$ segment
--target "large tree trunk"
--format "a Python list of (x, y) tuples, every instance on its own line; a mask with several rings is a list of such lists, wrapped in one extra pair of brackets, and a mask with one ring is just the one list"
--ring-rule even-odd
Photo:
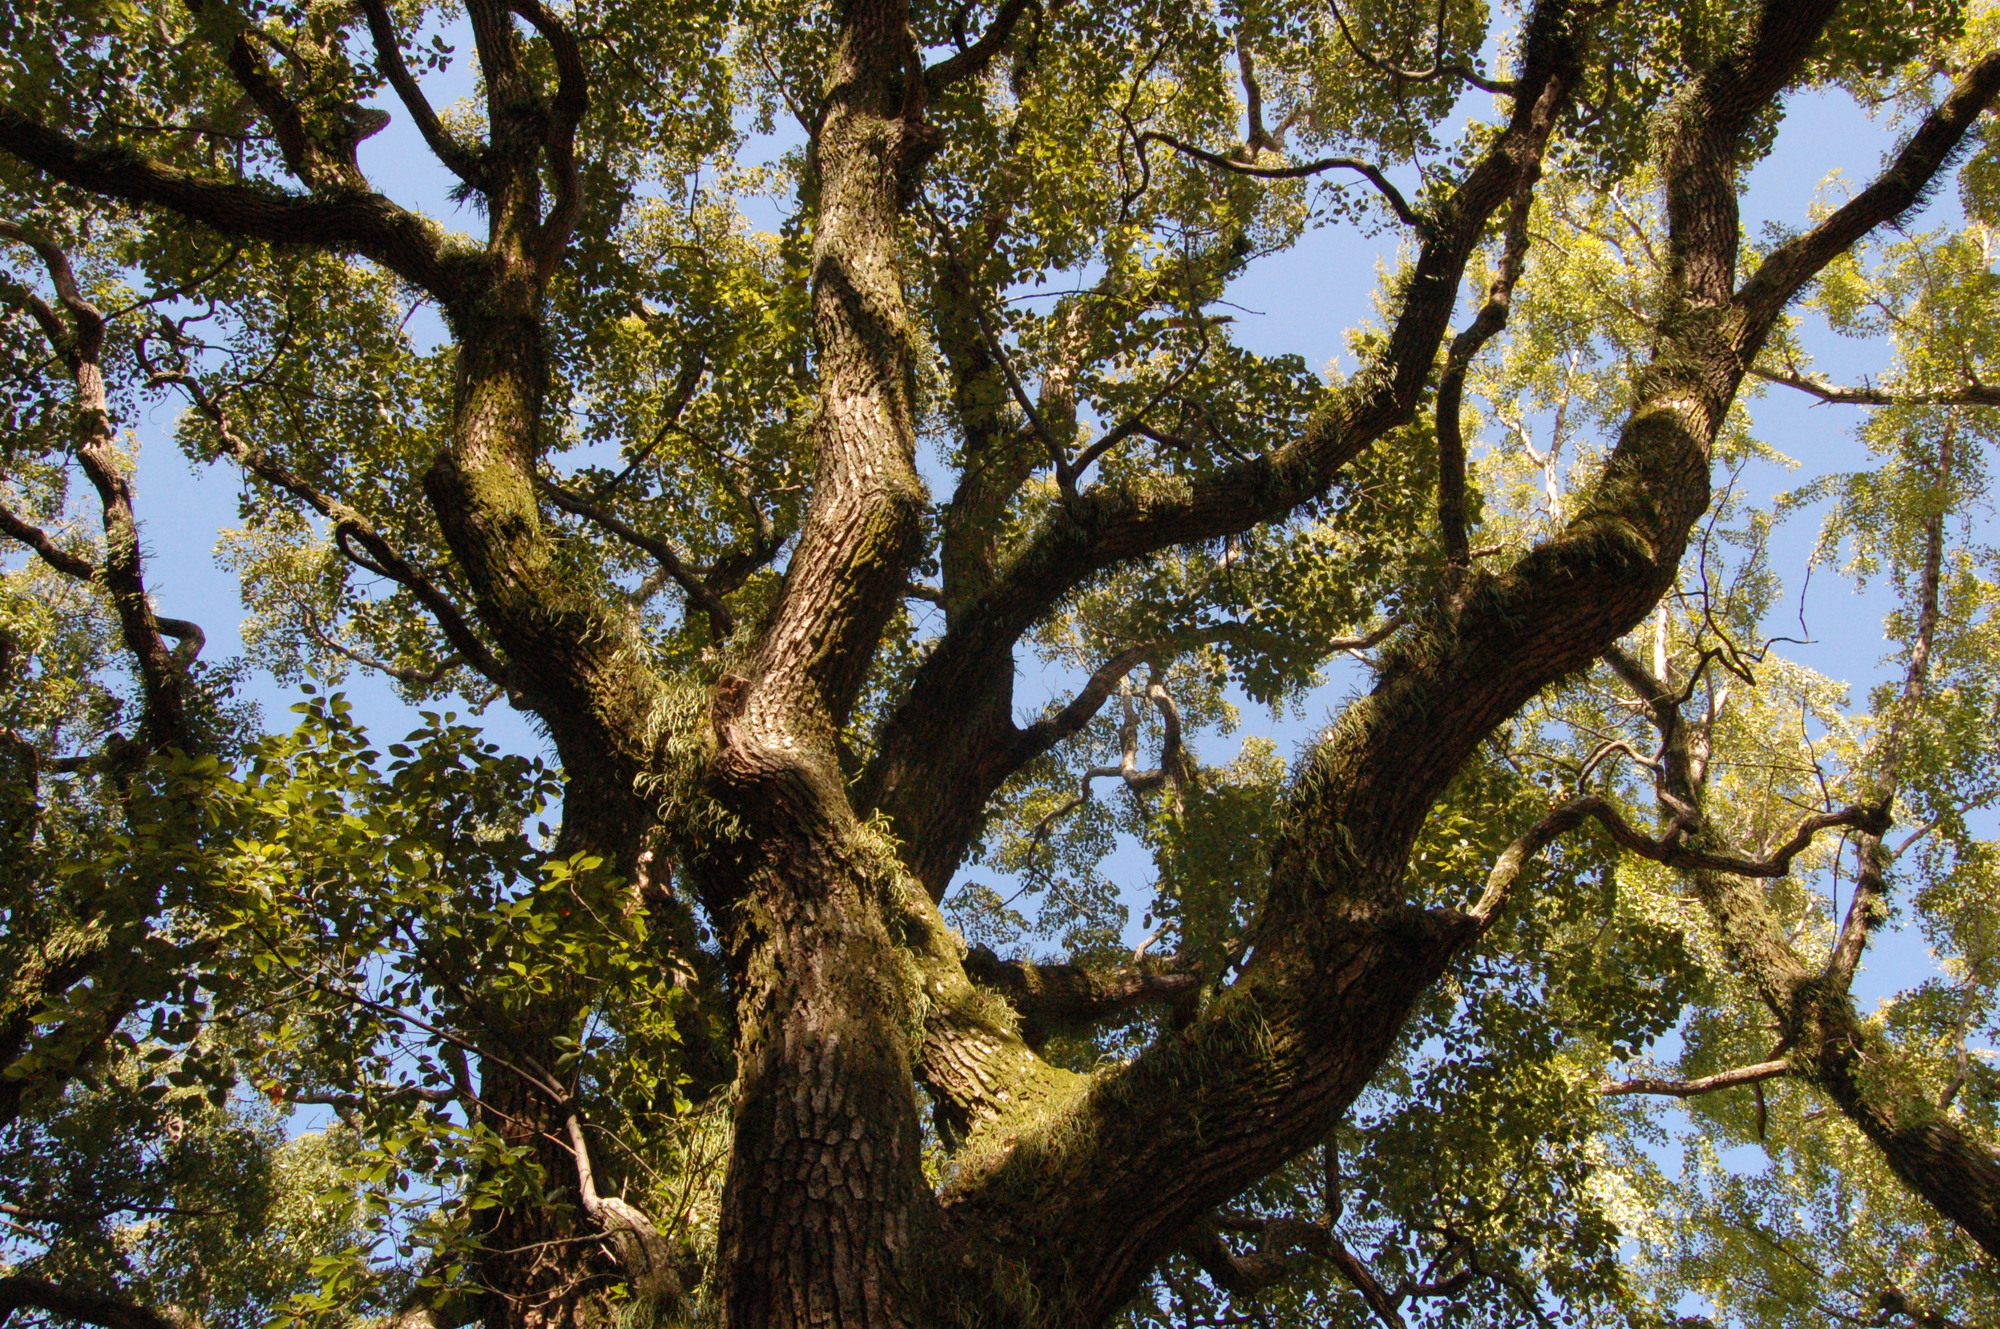
[(564, 1144), (564, 1112), (546, 1089), (512, 1068), (529, 1059), (543, 1065), (549, 1030), (491, 1031), (496, 1050), (480, 1064), (479, 1119), (511, 1149), (527, 1151), (542, 1175), (544, 1193), (482, 1211), (477, 1228), (480, 1315), (487, 1329), (591, 1329), (609, 1324), (614, 1308), (607, 1297), (617, 1272), (589, 1240), (595, 1231), (579, 1205), (567, 1200), (575, 1181), (574, 1159)]
[(837, 742), (916, 554), (922, 488), (915, 472), (914, 350), (903, 293), (901, 219), (908, 183), (926, 155), (920, 62), (902, 3), (859, 0), (844, 7), (825, 116), (811, 148), (818, 197), (811, 290), (821, 386), (814, 495), (780, 601), (755, 655), (718, 689), (712, 789), (743, 826), (734, 843), (695, 862), (713, 916), (722, 921), (737, 997), (739, 1036), (735, 1120), (716, 1271), (726, 1326), (909, 1326), (926, 1320), (916, 1280), (936, 1206), (922, 1172), (912, 1062), (921, 1024), (920, 997), (883, 918), (897, 871), (892, 850), (852, 815)]
[(877, 885), (853, 863), (809, 849), (804, 855), (759, 874), (755, 899), (733, 941), (740, 978), (737, 1103), (716, 1270), (727, 1326), (900, 1326), (924, 1323), (921, 1292), (912, 1285), (935, 1225), (935, 1205), (923, 1175), (908, 1042), (910, 995), (879, 913)]

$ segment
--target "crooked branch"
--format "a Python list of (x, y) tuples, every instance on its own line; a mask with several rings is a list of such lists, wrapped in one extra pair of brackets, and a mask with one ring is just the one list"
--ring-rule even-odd
[(1790, 837), (1775, 849), (1758, 856), (1702, 849), (1681, 842), (1690, 828), (1677, 814), (1665, 835), (1655, 840), (1634, 828), (1606, 798), (1587, 794), (1556, 808), (1505, 850), (1489, 875), (1487, 888), (1469, 915), (1482, 929), (1490, 926), (1513, 887), (1537, 853), (1564, 834), (1591, 819), (1597, 820), (1620, 846), (1647, 859), (1680, 869), (1714, 871), (1755, 878), (1775, 878), (1788, 874), (1792, 861), (1812, 843), (1819, 832), (1838, 826), (1880, 831), (1888, 826), (1888, 811), (1883, 805), (1853, 806), (1803, 817)]
[(1021, 960), (1003, 960), (985, 948), (973, 948), (964, 959), (965, 974), (979, 985), (999, 992), (1020, 1017), (1022, 1037), (1035, 1048), (1053, 1031), (1093, 1025), (1139, 1005), (1156, 1002), (1178, 1005), (1191, 1001), (1199, 992), (1202, 976), (1192, 967), (1170, 956), (1099, 968), (1076, 964), (1043, 964)]
[(1334, 170), (1351, 170), (1367, 181), (1383, 198), (1402, 222), (1418, 230), (1426, 228), (1426, 219), (1411, 208), (1403, 194), (1376, 165), (1359, 158), (1335, 156), (1284, 166), (1261, 166), (1201, 148), (1164, 132), (1143, 129), (1133, 135), (1143, 163), (1147, 143), (1158, 142), (1184, 155), (1226, 172), (1254, 178), (1284, 180), (1310, 177)]

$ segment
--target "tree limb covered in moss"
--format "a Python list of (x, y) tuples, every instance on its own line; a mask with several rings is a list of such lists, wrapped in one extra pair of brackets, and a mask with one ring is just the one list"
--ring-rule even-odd
[(967, 975), (975, 982), (1000, 994), (1020, 1017), (1022, 1035), (1031, 1046), (1039, 1046), (1051, 1033), (1086, 1029), (1145, 1004), (1183, 1005), (1195, 999), (1203, 981), (1199, 972), (1168, 956), (1108, 967), (1002, 959), (987, 949), (973, 948), (963, 961)]

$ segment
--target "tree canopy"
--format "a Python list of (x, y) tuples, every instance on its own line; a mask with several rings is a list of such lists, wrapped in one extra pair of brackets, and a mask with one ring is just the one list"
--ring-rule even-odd
[[(2000, 11), (1975, 0), (1332, 0), (1325, 6), (1040, 0), (14, 0), (0, 25), (0, 1324), (538, 1329), (1370, 1325), (1971, 1326), (2000, 1318), (2000, 839), (2000, 574), (1988, 449), (2000, 441)], [(240, 484), (240, 525), (215, 533), (244, 598), (243, 655), (221, 661), (159, 583), (134, 431), (166, 409), (180, 451)], [(1397, 246), (1338, 365), (1244, 345), (1230, 284), (1335, 226)], [(1857, 101), (1895, 141), (1758, 234), (1739, 215), (1744, 182), (1812, 98)], [(1786, 627), (1804, 572), (1772, 552), (1783, 524), (1819, 523), (1811, 572), (1871, 591), (1837, 631), (1890, 649), (1866, 696), (1808, 666)], [(1751, 394), (1813, 399), (1868, 459), (1774, 494), (1744, 480), (1792, 464), (1750, 421)], [(366, 146), (393, 123), (451, 190), (429, 216)], [(1930, 957), (1878, 1000), (1854, 986), (1890, 929)], [(342, 689), (356, 673), (385, 677), (422, 723), (384, 731)], [(1266, 711), (1326, 721), (1295, 753), (1238, 728)], [(1833, 335), (1867, 344), (1878, 371), (1847, 382), (1813, 365)], [(261, 678), (300, 698), (284, 717), (249, 704)], [(508, 710), (533, 724), (527, 752), (494, 740)]]

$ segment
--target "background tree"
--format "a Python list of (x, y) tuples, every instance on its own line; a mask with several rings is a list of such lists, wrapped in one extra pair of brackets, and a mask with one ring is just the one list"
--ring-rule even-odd
[[(2, 17), (7, 361), (7, 835), (0, 1131), (10, 1238), (0, 1311), (138, 1329), (203, 1320), (803, 1325), (1675, 1320), (1696, 1296), (1728, 1319), (1971, 1324), (2000, 1303), (1990, 839), (1994, 553), (1983, 542), (1993, 174), (1984, 113), (2000, 88), (1994, 15), (1948, 3), (1452, 6), (701, 5), (619, 0), (108, 5), (33, 0)], [(290, 732), (262, 733), (189, 624), (153, 605), (121, 422), (173, 400), (184, 450), (242, 475), (244, 525), (223, 538), (249, 607), (247, 664), (305, 688)], [(1235, 344), (1222, 296), (1245, 268), (1326, 222), (1395, 229), (1405, 242), (1346, 376)], [(1822, 556), (1895, 592), (1896, 681), (1863, 707), (1772, 648), (1774, 520), (1830, 499)], [(1869, 183), (1753, 243), (1741, 236), (1737, 191), (1799, 89), (1843, 89), (1894, 117), (1904, 136)], [(1759, 455), (1739, 403), (1745, 382), (1864, 408), (1877, 465), (1759, 507), (1734, 480)], [(1289, 766), (1268, 743), (1204, 764), (1240, 702), (1299, 706), (1346, 652), (1368, 652), (1371, 682)], [(380, 191), (361, 147), (395, 117), (413, 128), (485, 233), (465, 235)], [(1863, 1015), (1853, 978), (1899, 892), (1938, 958), (1938, 976)], [(1865, 386), (1816, 377), (1790, 310), (1798, 299), (1895, 358)], [(374, 670), (427, 710), (418, 731), (378, 749), (331, 681)], [(1101, 863), (1124, 836), (1158, 869), (1138, 949)], [(1959, 163), (1966, 224), (1921, 236), (1893, 230)], [(1041, 715), (1022, 715), (1016, 674), (1032, 658), (1079, 680)], [(543, 756), (503, 752), (478, 722), (502, 704), (533, 718)], [(1677, 1177), (1658, 1148), (1667, 1100), (1688, 1104)], [(473, 95), (440, 109), (425, 90), (469, 67)], [(1770, 1168), (1726, 1166), (1754, 1136)]]

